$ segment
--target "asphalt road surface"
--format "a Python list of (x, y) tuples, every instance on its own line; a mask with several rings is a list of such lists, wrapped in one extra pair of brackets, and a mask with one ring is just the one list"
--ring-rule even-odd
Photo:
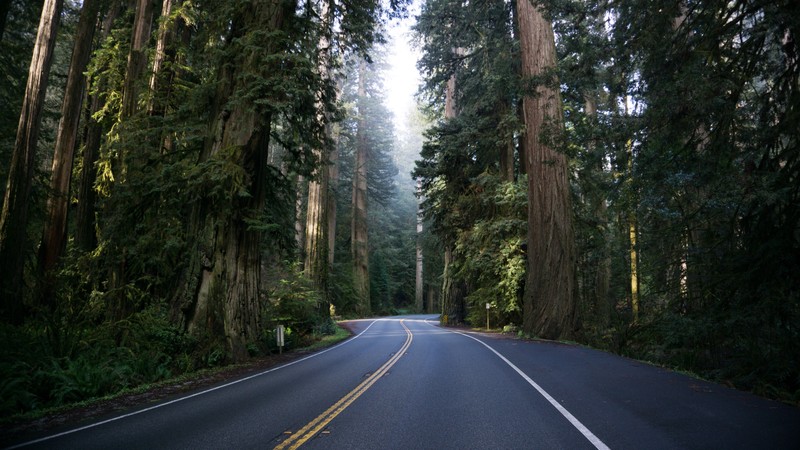
[(783, 448), (800, 449), (800, 409), (599, 351), (557, 343), (522, 341), (475, 333), (456, 332), (438, 327), (435, 316), (407, 316), (355, 322), (356, 335), (342, 344), (258, 374), (88, 424), (20, 442), (21, 448), (127, 449), (274, 448), (345, 449), (567, 449)]

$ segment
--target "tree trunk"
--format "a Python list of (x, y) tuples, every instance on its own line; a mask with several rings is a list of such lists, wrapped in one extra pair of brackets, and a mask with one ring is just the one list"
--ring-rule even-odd
[[(191, 304), (181, 306), (186, 315), (187, 328), (193, 332), (220, 333), (224, 336), (232, 357), (236, 362), (248, 358), (248, 344), (255, 344), (261, 338), (261, 232), (250, 228), (248, 221), (258, 218), (265, 207), (267, 167), (271, 116), (259, 110), (253, 100), (237, 95), (249, 77), (273, 77), (278, 69), (261, 64), (262, 55), (273, 55), (280, 51), (280, 41), (266, 41), (262, 52), (249, 52), (235, 66), (221, 67), (210, 131), (202, 159), (224, 156), (232, 159), (245, 172), (247, 196), (236, 196), (230, 209), (198, 213), (195, 221), (203, 221), (198, 238), (203, 242), (198, 250), (199, 270), (193, 283), (189, 283), (188, 294), (194, 294)], [(230, 22), (243, 24), (232, 29), (232, 42), (251, 33), (272, 33), (282, 28), (286, 14), (292, 11), (294, 6), (279, 0), (253, 0), (246, 15)]]
[(358, 126), (356, 138), (356, 156), (353, 179), (351, 240), (352, 246), (354, 287), (357, 295), (357, 313), (361, 316), (367, 316), (371, 313), (370, 296), (367, 215), (367, 148), (365, 108), (366, 98), (366, 61), (362, 60), (359, 66), (358, 96), (359, 110)]
[[(313, 281), (317, 288), (324, 293), (327, 285), (328, 247), (328, 226), (326, 208), (329, 202), (327, 198), (328, 190), (328, 174), (327, 167), (323, 166), (318, 167), (316, 178), (309, 181), (306, 219), (305, 228), (305, 248), (304, 271), (307, 277)], [(323, 159), (320, 164), (325, 164)]]
[(328, 167), (328, 186), (329, 192), (327, 198), (328, 203), (327, 210), (328, 261), (329, 270), (333, 267), (334, 261), (337, 220), (337, 207), (336, 196), (339, 177), (338, 156), (338, 137), (335, 137), (333, 145), (330, 155), (330, 163)]
[[(498, 166), (500, 179), (507, 182), (514, 182), (514, 152), (515, 150), (513, 132), (511, 130), (507, 130), (507, 140), (505, 144), (499, 148), (499, 155)], [(498, 116), (503, 117), (510, 113), (510, 108), (508, 102), (501, 102), (498, 108)]]
[(62, 108), (62, 115), (56, 139), (51, 179), (51, 191), (47, 206), (47, 213), (40, 251), (40, 271), (46, 276), (55, 266), (65, 247), (70, 184), (75, 150), (78, 134), (82, 103), (86, 84), (85, 71), (90, 58), (99, 7), (99, 0), (85, 0), (78, 23)]
[[(608, 234), (608, 213), (605, 193), (597, 189), (590, 197), (591, 205), (595, 219), (600, 226), (602, 236), (600, 250), (600, 255), (590, 287), (590, 297), (595, 316), (594, 318), (599, 327), (604, 328), (609, 327), (613, 307), (609, 295), (611, 271), (611, 263), (609, 246), (610, 238)], [(595, 97), (588, 93), (585, 97), (585, 114), (592, 123), (596, 123), (597, 109)], [(603, 158), (598, 158), (596, 169), (601, 172), (605, 170), (603, 166)], [(594, 152), (599, 151), (595, 143), (591, 141), (589, 151)]]
[[(452, 246), (448, 245), (445, 250), (444, 259), (444, 265), (442, 277), (442, 296), (441, 300), (442, 312), (441, 322), (446, 325), (453, 325), (463, 323), (465, 310), (464, 299), (466, 295), (466, 290), (462, 283), (454, 282), (452, 265), (454, 258)], [(456, 93), (456, 79), (454, 75), (450, 77), (447, 83), (445, 95), (445, 120), (449, 120), (453, 119), (457, 116)], [(463, 55), (465, 50), (458, 48), (454, 50), (456, 55)]]
[[(314, 149), (314, 154), (318, 162), (315, 177), (309, 181), (309, 187), (305, 230), (306, 232), (304, 271), (307, 277), (313, 281), (316, 287), (323, 295), (323, 304), (319, 306), (322, 314), (329, 310), (327, 299), (328, 271), (329, 258), (328, 254), (330, 236), (329, 232), (328, 211), (330, 190), (329, 185), (330, 172), (328, 168), (328, 140), (330, 136), (329, 120), (325, 111), (325, 91), (324, 86), (317, 92), (320, 100), (316, 103), (317, 113), (317, 119), (324, 132), (325, 141), (320, 143), (320, 148)], [(317, 47), (319, 60), (318, 68), (323, 85), (329, 81), (330, 49), (329, 35), (331, 24), (331, 15), (328, 1), (322, 1), (320, 15), (322, 22), (322, 30)]]
[(298, 175), (296, 182), (295, 218), (295, 240), (298, 251), (298, 258), (301, 263), (304, 263), (305, 259), (305, 225), (303, 214), (304, 210), (303, 206), (304, 204), (303, 200), (305, 191), (306, 183), (305, 177), (302, 175)]
[(153, 58), (152, 69), (149, 86), (150, 90), (150, 96), (148, 100), (148, 112), (150, 115), (161, 116), (165, 113), (169, 96), (168, 92), (162, 92), (171, 85), (171, 80), (174, 70), (169, 70), (169, 74), (162, 74), (166, 62), (174, 59), (174, 49), (171, 48), (175, 33), (175, 29), (179, 24), (171, 20), (171, 16), (174, 0), (163, 0), (155, 50)]
[[(424, 284), (422, 239), (423, 227), (423, 219), (421, 205), (418, 205), (417, 215), (416, 238), (416, 260), (415, 283), (415, 302), (416, 310), (420, 313), (424, 311)], [(419, 192), (421, 188), (421, 182), (417, 181), (417, 191)]]
[(151, 31), (154, 11), (154, 4), (153, 0), (136, 0), (136, 11), (131, 42), (126, 71), (126, 76), (123, 88), (122, 107), (122, 118), (130, 117), (137, 111), (138, 91), (137, 87), (140, 78), (144, 73), (147, 61), (146, 47), (149, 40)]
[(464, 299), (466, 295), (466, 287), (463, 283), (455, 281), (452, 274), (454, 257), (452, 248), (448, 247), (445, 251), (444, 260), (443, 278), (441, 303), (442, 309), (441, 323), (445, 325), (455, 325), (463, 323), (465, 318), (465, 304)]
[(10, 164), (2, 211), (0, 215), (0, 293), (3, 316), (13, 323), (21, 323), (23, 304), (22, 283), (26, 249), (28, 242), (26, 230), (28, 222), (29, 202), (35, 168), (35, 159), (41, 122), (41, 113), (43, 108), (60, 16), (63, 4), (62, 0), (46, 0), (43, 7), (31, 61), (19, 122), (16, 139)]
[[(86, 112), (85, 127), (85, 140), (82, 157), (82, 169), (78, 197), (78, 203), (76, 217), (75, 241), (78, 248), (84, 252), (92, 250), (96, 245), (95, 215), (96, 197), (94, 186), (96, 179), (96, 171), (95, 164), (98, 157), (103, 135), (102, 126), (94, 119), (94, 115), (105, 106), (98, 95), (92, 95)], [(110, 34), (113, 23), (119, 15), (122, 9), (121, 1), (113, 1), (102, 23), (101, 36), (103, 40)]]
[[(528, 214), (528, 269), (524, 302), (523, 328), (527, 333), (549, 339), (565, 338), (571, 336), (577, 325), (576, 315), (575, 280), (576, 254), (572, 223), (572, 213), (566, 156), (554, 150), (540, 139), (543, 131), (560, 132), (563, 126), (562, 109), (558, 83), (539, 84), (534, 95), (524, 96), (523, 109), (526, 128), (525, 141), (528, 158), (527, 162), (529, 207)], [(543, 16), (542, 11), (528, 1), (519, 1), (517, 5), (520, 35), (520, 45), (523, 75), (527, 78), (547, 75), (555, 66), (556, 56), (552, 26)]]

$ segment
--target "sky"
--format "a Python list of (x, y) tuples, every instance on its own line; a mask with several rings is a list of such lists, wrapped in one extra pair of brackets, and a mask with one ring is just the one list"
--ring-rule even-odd
[(416, 65), (419, 58), (419, 51), (411, 47), (410, 28), (415, 21), (415, 17), (418, 8), (411, 6), (410, 17), (401, 21), (394, 21), (390, 24), (389, 35), (390, 39), (389, 52), (389, 60), (390, 70), (385, 76), (385, 85), (388, 107), (393, 112), (395, 119), (395, 129), (399, 132), (408, 127), (407, 120), (409, 112), (415, 103), (414, 96), (420, 82), (420, 77)]

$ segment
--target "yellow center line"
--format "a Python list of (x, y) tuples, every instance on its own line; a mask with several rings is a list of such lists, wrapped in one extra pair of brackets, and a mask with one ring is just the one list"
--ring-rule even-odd
[(275, 447), (275, 450), (290, 449), (296, 449), (302, 445), (318, 433), (367, 390), (397, 362), (410, 346), (413, 339), (413, 335), (402, 319), (400, 322), (406, 333), (406, 340), (400, 350), (396, 353), (374, 373), (324, 412)]

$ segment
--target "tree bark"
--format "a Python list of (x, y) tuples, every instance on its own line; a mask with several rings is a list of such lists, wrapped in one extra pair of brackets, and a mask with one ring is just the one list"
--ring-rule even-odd
[[(506, 144), (498, 149), (499, 154), (498, 165), (500, 179), (507, 182), (514, 182), (514, 153), (515, 149), (513, 133), (509, 130), (508, 132)], [(501, 117), (508, 115), (511, 109), (509, 104), (506, 102), (500, 102), (498, 109), (498, 115)]]
[(80, 118), (86, 83), (85, 71), (90, 58), (99, 7), (99, 0), (85, 0), (78, 23), (62, 108), (62, 115), (56, 139), (51, 178), (51, 194), (47, 206), (47, 213), (40, 250), (40, 270), (45, 276), (54, 268), (64, 249), (66, 241), (69, 192), (75, 149), (77, 142)]
[[(444, 260), (444, 265), (442, 277), (442, 296), (441, 301), (442, 313), (441, 322), (446, 325), (463, 324), (465, 308), (464, 301), (466, 294), (466, 289), (463, 283), (456, 282), (453, 278), (453, 271), (452, 266), (454, 257), (452, 245), (448, 245), (445, 249)], [(456, 78), (453, 74), (448, 81), (446, 86), (445, 99), (445, 120), (452, 120), (457, 116), (456, 93)], [(456, 55), (460, 55), (464, 54), (464, 50), (459, 48), (454, 50)]]
[[(421, 204), (418, 204), (417, 214), (416, 237), (416, 259), (415, 282), (415, 302), (416, 310), (420, 313), (424, 311), (424, 283), (422, 238), (423, 228), (423, 220)], [(419, 192), (421, 188), (421, 182), (417, 181), (417, 191)]]
[(304, 175), (298, 175), (296, 182), (295, 216), (295, 240), (298, 251), (298, 258), (300, 262), (304, 264), (305, 258), (305, 223), (303, 215), (304, 209), (303, 194), (305, 193), (306, 181)]
[(339, 177), (339, 172), (338, 161), (339, 157), (337, 137), (335, 137), (332, 149), (330, 155), (330, 163), (328, 167), (328, 187), (329, 191), (327, 199), (328, 203), (327, 210), (328, 261), (329, 271), (334, 264), (337, 218), (337, 207), (336, 196)]
[(19, 323), (22, 319), (23, 301), (22, 283), (26, 249), (28, 242), (26, 230), (28, 222), (29, 202), (35, 168), (35, 159), (41, 122), (41, 113), (43, 108), (60, 16), (63, 4), (63, 0), (46, 0), (43, 7), (31, 61), (8, 177), (2, 211), (0, 215), (0, 293), (3, 316), (12, 322)]
[(317, 178), (309, 181), (306, 219), (305, 228), (305, 248), (304, 271), (307, 277), (313, 281), (316, 286), (321, 292), (325, 292), (327, 283), (328, 249), (328, 226), (326, 209), (328, 205), (328, 174), (327, 167), (321, 165), (318, 169)]
[(168, 93), (162, 93), (163, 89), (171, 84), (171, 79), (172, 70), (166, 76), (162, 76), (162, 71), (166, 62), (174, 58), (174, 51), (170, 48), (174, 39), (175, 29), (178, 25), (171, 17), (174, 0), (163, 0), (159, 26), (157, 36), (155, 51), (153, 58), (152, 69), (149, 86), (150, 90), (150, 96), (148, 100), (148, 113), (151, 115), (162, 116), (166, 110), (165, 100), (169, 97)]
[(144, 73), (147, 61), (146, 48), (151, 33), (154, 10), (153, 0), (136, 0), (136, 11), (131, 42), (126, 71), (126, 76), (123, 88), (122, 107), (122, 118), (130, 117), (137, 111), (138, 92), (137, 88), (140, 78)]
[[(202, 159), (221, 157), (231, 158), (245, 172), (247, 196), (235, 196), (232, 207), (221, 211), (202, 211), (195, 220), (204, 222), (199, 228), (198, 269), (194, 282), (186, 287), (193, 300), (189, 304), (180, 306), (186, 315), (187, 328), (193, 332), (219, 333), (224, 336), (232, 357), (236, 362), (249, 358), (248, 345), (257, 343), (261, 335), (261, 231), (251, 229), (247, 222), (259, 216), (265, 207), (267, 168), (271, 115), (259, 111), (253, 100), (236, 94), (247, 87), (244, 81), (250, 77), (273, 77), (278, 68), (262, 65), (263, 55), (272, 55), (280, 51), (282, 44), (278, 40), (265, 42), (261, 52), (248, 52), (235, 66), (221, 67), (208, 141)], [(294, 10), (292, 5), (280, 0), (253, 0), (246, 14), (232, 22), (242, 24), (234, 27), (230, 41), (244, 40), (247, 33), (273, 32), (282, 29), (287, 14)]]
[[(324, 85), (318, 93), (319, 99), (316, 105), (317, 111), (317, 119), (324, 132), (324, 140), (320, 143), (320, 147), (314, 150), (314, 154), (318, 162), (315, 177), (310, 180), (307, 205), (304, 272), (314, 283), (316, 287), (323, 295), (324, 302), (320, 306), (320, 310), (323, 314), (330, 308), (327, 299), (328, 271), (329, 258), (328, 254), (330, 236), (329, 232), (328, 213), (330, 191), (329, 186), (330, 172), (328, 168), (328, 140), (330, 136), (329, 120), (325, 111), (325, 90)], [(322, 1), (320, 15), (322, 22), (322, 28), (317, 48), (319, 60), (318, 67), (322, 84), (327, 83), (330, 78), (329, 66), (330, 62), (330, 45), (329, 36), (331, 24), (331, 10), (327, 1)]]
[(359, 66), (358, 97), (359, 114), (356, 141), (356, 156), (353, 179), (352, 202), (352, 221), (351, 234), (353, 265), (353, 274), (354, 286), (357, 297), (357, 313), (361, 316), (367, 316), (371, 313), (370, 296), (369, 263), (367, 217), (367, 148), (365, 107), (366, 97), (366, 61), (362, 60)]
[[(523, 109), (526, 128), (525, 141), (528, 158), (528, 245), (527, 274), (523, 314), (523, 328), (527, 333), (549, 339), (569, 338), (577, 327), (575, 288), (576, 255), (572, 221), (572, 212), (566, 156), (554, 150), (541, 139), (543, 132), (560, 132), (563, 126), (562, 107), (557, 83), (538, 84), (534, 95), (526, 95), (523, 100)], [(527, 78), (546, 76), (555, 66), (556, 59), (553, 27), (544, 17), (541, 10), (528, 1), (517, 1), (523, 76)]]
[[(104, 107), (104, 103), (98, 95), (92, 95), (86, 113), (85, 125), (86, 129), (81, 165), (82, 169), (78, 197), (78, 204), (76, 214), (76, 223), (75, 238), (76, 246), (82, 251), (86, 252), (92, 250), (96, 245), (95, 215), (96, 197), (94, 186), (96, 179), (96, 173), (95, 164), (97, 160), (103, 136), (102, 126), (94, 119), (94, 115)], [(122, 9), (121, 2), (117, 0), (112, 2), (102, 22), (101, 36), (103, 40), (110, 34), (113, 23), (119, 15)]]
[[(608, 233), (608, 211), (605, 193), (598, 190), (590, 195), (591, 207), (602, 234), (599, 261), (596, 266), (594, 275), (591, 281), (589, 297), (594, 310), (595, 320), (599, 327), (605, 328), (609, 326), (613, 307), (609, 294), (611, 271), (611, 262), (609, 245), (610, 237)], [(597, 108), (594, 94), (585, 94), (585, 115), (592, 123), (596, 123), (597, 115)], [(598, 158), (596, 169), (601, 172), (605, 170), (603, 166), (603, 158)], [(598, 148), (592, 140), (589, 145), (589, 152), (599, 152)]]
[(465, 318), (465, 306), (464, 299), (466, 296), (466, 287), (464, 283), (455, 281), (453, 275), (453, 266), (454, 257), (452, 247), (447, 247), (444, 256), (444, 262), (442, 292), (441, 304), (442, 308), (442, 315), (441, 322), (445, 325), (457, 325), (463, 323)]

